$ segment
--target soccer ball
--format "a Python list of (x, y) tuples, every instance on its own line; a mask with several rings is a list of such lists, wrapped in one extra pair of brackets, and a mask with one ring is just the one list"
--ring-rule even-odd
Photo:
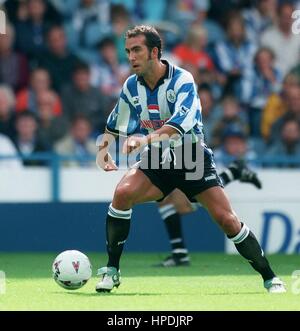
[(76, 250), (66, 250), (58, 255), (55, 259), (52, 265), (53, 277), (57, 284), (66, 289), (71, 290), (75, 290), (80, 288), (85, 285), (90, 278), (92, 274), (92, 269), (91, 264), (87, 256), (81, 252)]

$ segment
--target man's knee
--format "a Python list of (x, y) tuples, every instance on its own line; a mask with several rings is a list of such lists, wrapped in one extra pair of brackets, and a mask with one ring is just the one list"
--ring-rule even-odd
[(240, 230), (241, 229), (241, 225), (237, 217), (233, 212), (225, 210), (219, 210), (215, 211), (213, 216), (216, 221), (223, 230), (227, 235), (232, 236), (236, 235)]
[(133, 206), (135, 198), (134, 190), (128, 185), (118, 185), (114, 193), (113, 204), (114, 208), (121, 210), (129, 209)]

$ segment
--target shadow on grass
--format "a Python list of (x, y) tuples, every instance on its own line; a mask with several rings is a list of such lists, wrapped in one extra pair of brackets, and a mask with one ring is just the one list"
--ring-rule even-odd
[[(138, 292), (134, 293), (118, 293), (114, 292), (106, 293), (99, 293), (93, 292), (95, 293), (76, 292), (59, 292), (55, 291), (57, 292), (51, 292), (54, 294), (64, 294), (82, 297), (97, 297), (116, 296), (125, 296), (123, 297), (132, 296), (162, 296), (162, 293), (142, 293)], [(177, 293), (173, 293), (169, 295), (178, 295)]]
[[(248, 276), (256, 274), (245, 260), (237, 255), (231, 255), (212, 253), (205, 254), (201, 253), (191, 253), (191, 266), (166, 268), (160, 267), (154, 267), (153, 264), (159, 262), (164, 255), (161, 253), (127, 253), (122, 260), (121, 272), (123, 276), (132, 277), (195, 277), (229, 275), (239, 276), (244, 275)], [(5, 271), (8, 280), (14, 278), (26, 278), (30, 279), (45, 278), (51, 278), (51, 269), (54, 253), (6, 253), (1, 255), (0, 260), (1, 270)], [(279, 276), (290, 276), (293, 271), (299, 269), (299, 255), (271, 255), (269, 258), (271, 264), (277, 272)], [(97, 266), (102, 265), (101, 261), (106, 261), (106, 255), (99, 253), (88, 253), (93, 266), (93, 274), (95, 274)]]
[[(82, 297), (97, 297), (118, 296), (125, 296), (123, 297), (132, 296), (160, 296), (164, 295), (171, 296), (184, 296), (188, 294), (186, 293), (166, 293), (162, 294), (161, 292), (159, 293), (151, 292), (153, 293), (141, 292), (128, 293), (116, 292), (114, 291), (109, 293), (107, 292), (99, 293), (93, 292), (89, 293), (83, 292), (58, 292), (56, 291), (51, 293), (56, 294), (64, 294)], [(264, 296), (268, 293), (264, 291), (250, 291), (246, 292), (217, 292), (203, 293), (203, 296), (216, 296), (222, 295), (220, 296), (245, 295), (259, 295)]]
[(267, 293), (268, 292), (254, 291), (250, 292), (250, 291), (248, 292), (217, 292), (207, 293), (204, 295), (213, 296), (217, 296), (221, 295), (226, 296), (226, 295), (230, 296), (235, 295), (261, 295), (265, 296)]

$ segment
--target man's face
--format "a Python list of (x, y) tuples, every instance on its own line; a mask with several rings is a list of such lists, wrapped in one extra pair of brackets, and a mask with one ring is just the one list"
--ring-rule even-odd
[(236, 157), (240, 157), (244, 156), (247, 150), (247, 145), (245, 139), (242, 138), (237, 136), (230, 136), (226, 138), (224, 142), (224, 147), (227, 153), (232, 156)]
[(228, 33), (229, 39), (233, 42), (239, 43), (244, 39), (245, 35), (244, 26), (241, 20), (239, 19), (235, 19), (230, 22), (227, 33)]
[(36, 121), (32, 118), (28, 116), (29, 117), (23, 117), (17, 120), (16, 124), (16, 128), (18, 133), (19, 138), (24, 141), (29, 141), (33, 139), (35, 135), (35, 133), (37, 129), (37, 125)]
[(90, 85), (90, 74), (88, 70), (78, 70), (74, 73), (73, 78), (73, 80), (76, 87), (81, 91), (86, 91), (89, 89)]
[(89, 136), (91, 133), (91, 128), (89, 122), (85, 120), (81, 119), (79, 119), (73, 125), (71, 130), (73, 138), (78, 142), (81, 143), (85, 143), (89, 137)]
[(133, 71), (136, 75), (142, 76), (146, 73), (151, 69), (151, 65), (153, 61), (152, 58), (153, 54), (151, 54), (154, 50), (150, 53), (146, 45), (145, 44), (145, 36), (141, 35), (138, 35), (138, 36), (126, 39), (125, 49), (130, 63)]
[(49, 34), (48, 39), (49, 47), (54, 54), (61, 54), (65, 52), (66, 48), (66, 38), (64, 32), (64, 30), (59, 28), (54, 28)]
[(283, 141), (288, 144), (297, 143), (300, 141), (300, 130), (299, 125), (296, 121), (290, 120), (284, 124), (281, 134), (282, 138)]
[(272, 56), (269, 51), (264, 50), (260, 52), (257, 57), (256, 60), (257, 65), (260, 69), (261, 70), (266, 68), (270, 68), (272, 66), (273, 60)]
[(280, 13), (279, 14), (279, 25), (283, 31), (291, 31), (291, 27), (293, 23), (293, 21), (292, 14), (294, 9), (293, 8), (291, 5), (284, 5), (281, 9)]
[(3, 91), (5, 90), (0, 90), (0, 117), (5, 116), (9, 113), (10, 107), (9, 101), (5, 92)]

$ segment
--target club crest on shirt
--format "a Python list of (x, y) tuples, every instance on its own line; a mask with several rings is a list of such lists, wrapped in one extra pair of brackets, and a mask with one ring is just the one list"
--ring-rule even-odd
[(167, 100), (172, 103), (175, 103), (176, 99), (176, 95), (174, 90), (170, 89), (166, 92), (167, 98)]
[(134, 106), (139, 105), (139, 98), (140, 97), (136, 96), (132, 98)]

